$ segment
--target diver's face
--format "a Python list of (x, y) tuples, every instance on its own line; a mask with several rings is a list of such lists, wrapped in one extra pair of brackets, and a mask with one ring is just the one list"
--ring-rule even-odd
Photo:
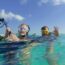
[(26, 35), (28, 31), (29, 30), (27, 25), (22, 25), (20, 28), (20, 33), (19, 31), (20, 35)]
[(47, 27), (46, 26), (45, 31), (49, 31)]
[(42, 31), (42, 35), (48, 35), (49, 33), (49, 31), (47, 27), (43, 30)]

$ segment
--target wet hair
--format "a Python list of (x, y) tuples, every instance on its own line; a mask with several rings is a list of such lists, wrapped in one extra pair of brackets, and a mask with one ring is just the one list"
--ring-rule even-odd
[(47, 26), (44, 26), (40, 29), (42, 30), (46, 30), (44, 29), (49, 28)]
[(42, 36), (47, 35), (48, 35), (48, 34), (48, 30), (47, 32), (47, 33), (43, 32), (43, 31), (47, 29), (45, 28), (49, 28), (46, 26), (42, 26), (44, 27), (41, 27)]

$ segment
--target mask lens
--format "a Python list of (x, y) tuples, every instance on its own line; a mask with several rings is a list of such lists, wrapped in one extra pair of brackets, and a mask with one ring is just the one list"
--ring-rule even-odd
[(29, 28), (28, 30), (28, 27), (22, 27), (21, 26), (20, 31), (24, 31), (28, 32)]

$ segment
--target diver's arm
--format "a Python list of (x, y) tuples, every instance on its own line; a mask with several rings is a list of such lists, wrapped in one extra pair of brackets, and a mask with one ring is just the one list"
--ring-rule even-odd
[(5, 39), (6, 39), (13, 42), (15, 41), (19, 41), (19, 38), (14, 34), (12, 32), (9, 28), (6, 28), (5, 35)]
[(47, 39), (47, 38), (40, 36), (41, 37), (37, 37), (37, 38), (32, 40), (31, 42), (34, 43), (32, 42), (38, 43), (42, 43), (48, 40)]
[(5, 29), (5, 38), (7, 38), (11, 33), (11, 32), (8, 27)]

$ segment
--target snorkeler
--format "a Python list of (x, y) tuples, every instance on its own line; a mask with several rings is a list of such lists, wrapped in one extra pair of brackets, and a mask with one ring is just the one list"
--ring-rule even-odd
[[(21, 24), (18, 28), (18, 36), (19, 40), (25, 41), (26, 40), (29, 42), (29, 40), (31, 40), (28, 36), (30, 29), (29, 25), (25, 24)], [(26, 48), (23, 48), (21, 53), (20, 54), (20, 58), (21, 56), (20, 60), (22, 65), (30, 65), (30, 61), (29, 60), (31, 56), (30, 49), (31, 51), (31, 48), (30, 44), (28, 44)]]
[(49, 32), (49, 28), (47, 26), (43, 26), (41, 29), (41, 32), (42, 36), (49, 36), (53, 33), (56, 37), (59, 36), (58, 28), (56, 27), (54, 27), (54, 31), (53, 32)]
[(21, 24), (18, 29), (18, 38), (21, 40), (28, 39), (28, 32), (29, 34), (30, 29), (29, 25), (25, 24)]
[(23, 41), (29, 38), (27, 38), (28, 35), (28, 31), (29, 33), (30, 27), (26, 24), (21, 24), (18, 29), (18, 37), (14, 34), (12, 32), (10, 28), (8, 27), (6, 28), (5, 37), (6, 39), (13, 42), (18, 41), (22, 41), (23, 39)]
[(49, 30), (47, 26), (43, 26), (41, 29), (42, 37), (46, 37), (47, 40), (45, 40), (49, 42), (48, 43), (46, 49), (45, 57), (49, 65), (57, 65), (57, 61), (55, 56), (55, 58), (53, 57), (54, 51), (54, 43), (53, 45), (54, 41), (55, 40), (56, 40), (59, 35), (58, 28), (54, 27), (54, 31), (53, 32), (49, 32)]
[[(8, 28), (6, 28), (5, 38), (8, 40), (13, 42), (16, 42), (16, 41), (19, 42), (19, 41), (27, 41), (27, 44), (26, 44), (27, 46), (18, 52), (19, 53), (19, 55), (21, 58), (20, 59), (21, 64), (23, 64), (23, 65), (30, 65), (30, 61), (29, 60), (31, 56), (30, 56), (30, 52), (29, 52), (31, 48), (30, 44), (28, 44), (29, 40), (32, 40), (28, 37), (28, 33), (29, 33), (30, 29), (29, 25), (26, 24), (22, 24), (18, 27), (18, 35), (17, 36), (16, 35), (12, 33), (11, 29), (8, 27)], [(15, 56), (16, 52), (11, 53), (11, 52), (8, 52), (8, 54), (5, 54), (6, 55), (6, 57), (9, 57), (8, 59), (10, 59), (10, 57), (12, 56), (12, 59), (14, 59), (14, 56)], [(11, 62), (11, 60), (7, 62)], [(14, 61), (16, 61), (14, 60)], [(28, 45), (27, 44), (28, 44)], [(14, 64), (15, 64), (15, 63)]]

